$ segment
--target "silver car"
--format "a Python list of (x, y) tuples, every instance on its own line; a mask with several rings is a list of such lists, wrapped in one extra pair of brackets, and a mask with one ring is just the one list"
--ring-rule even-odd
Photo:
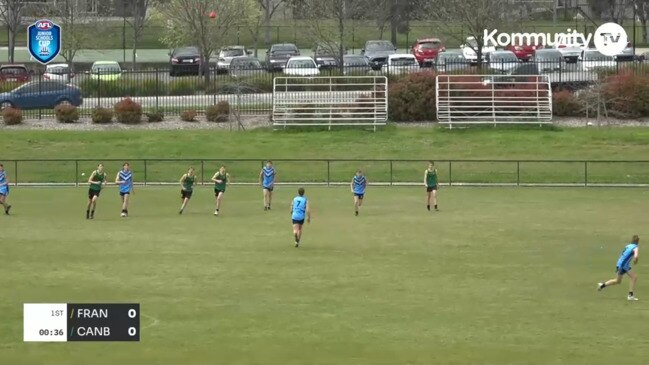
[(233, 58), (237, 57), (246, 56), (251, 54), (251, 52), (246, 50), (245, 46), (231, 46), (223, 48), (219, 53), (217, 64), (217, 73), (227, 73), (229, 68), (230, 63)]

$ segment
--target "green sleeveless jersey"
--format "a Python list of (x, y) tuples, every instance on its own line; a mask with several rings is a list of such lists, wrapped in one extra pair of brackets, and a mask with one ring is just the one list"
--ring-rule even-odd
[(216, 180), (220, 180), (223, 182), (219, 183), (215, 183), (215, 190), (219, 190), (220, 191), (225, 192), (226, 188), (227, 180), (227, 173), (225, 174), (217, 173), (216, 178)]
[[(94, 175), (92, 179), (93, 182), (102, 182), (102, 184), (105, 180), (106, 175), (105, 172), (102, 172), (96, 171), (92, 174)], [(102, 185), (100, 184), (90, 184), (90, 188), (91, 190), (100, 191)]]
[(428, 187), (432, 187), (437, 185), (438, 184), (437, 177), (437, 172), (434, 168), (434, 170), (427, 170), (426, 173), (426, 183)]
[(194, 175), (195, 176), (186, 175), (182, 185), (182, 189), (185, 191), (189, 191), (187, 192), (193, 191), (193, 186), (196, 180), (196, 176)]

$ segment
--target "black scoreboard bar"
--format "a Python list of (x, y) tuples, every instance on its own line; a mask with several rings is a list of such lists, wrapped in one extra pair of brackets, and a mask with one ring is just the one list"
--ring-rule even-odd
[(135, 303), (131, 304), (98, 304), (76, 303), (67, 303), (67, 341), (140, 341), (140, 305)]

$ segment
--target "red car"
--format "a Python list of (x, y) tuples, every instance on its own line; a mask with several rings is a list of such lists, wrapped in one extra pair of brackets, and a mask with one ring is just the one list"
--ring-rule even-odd
[(0, 65), (0, 82), (12, 82), (23, 83), (27, 82), (31, 80), (31, 74), (24, 65), (10, 64), (5, 65)]
[(418, 40), (416, 42), (412, 47), (411, 52), (415, 57), (420, 65), (421, 67), (427, 66), (431, 66), (434, 62), (440, 52), (445, 52), (445, 47), (440, 39), (436, 38), (427, 38)]
[(538, 49), (542, 49), (543, 45), (534, 46), (534, 45), (510, 45), (506, 47), (505, 46), (505, 50), (513, 52), (519, 60), (524, 61), (528, 61), (534, 57), (534, 52)]

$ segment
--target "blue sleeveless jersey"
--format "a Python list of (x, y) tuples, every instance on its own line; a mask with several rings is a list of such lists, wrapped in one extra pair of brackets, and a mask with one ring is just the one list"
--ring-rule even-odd
[(263, 187), (265, 188), (269, 188), (273, 186), (275, 178), (275, 171), (273, 167), (269, 168), (265, 167), (262, 169), (263, 179)]
[(132, 177), (132, 171), (128, 171), (122, 170), (119, 173), (119, 179), (120, 181), (124, 181), (126, 183), (120, 184), (120, 193), (130, 193), (132, 190), (133, 184)]
[(630, 263), (634, 256), (634, 251), (638, 246), (637, 244), (633, 243), (631, 243), (624, 247), (624, 248), (617, 262), (617, 267), (619, 268), (623, 268), (627, 269), (630, 268)]
[(353, 186), (354, 194), (358, 194), (361, 195), (365, 193), (365, 191), (367, 183), (365, 176), (357, 176), (355, 175), (353, 179)]
[(4, 171), (0, 172), (0, 194), (6, 195), (8, 193), (9, 189), (9, 184), (5, 185), (7, 182), (6, 177), (6, 173), (7, 172)]
[(292, 208), (292, 219), (300, 221), (305, 219), (306, 213), (307, 200), (306, 197), (298, 196), (293, 199)]

